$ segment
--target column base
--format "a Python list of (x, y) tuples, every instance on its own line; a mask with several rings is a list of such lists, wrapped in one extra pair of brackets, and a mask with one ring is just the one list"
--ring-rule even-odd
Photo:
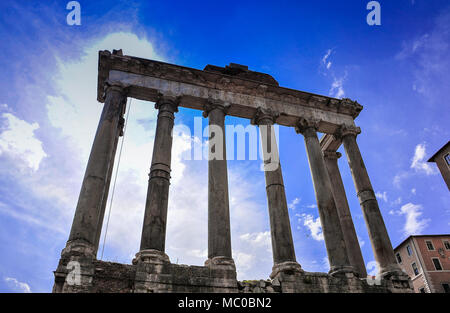
[(142, 250), (137, 253), (135, 257), (132, 261), (132, 264), (135, 265), (139, 263), (161, 264), (171, 263), (169, 258), (165, 252), (154, 249), (145, 249), (147, 250)]
[(76, 256), (84, 256), (90, 258), (88, 257), (95, 259), (96, 257), (96, 251), (95, 246), (83, 240), (72, 240), (74, 241), (69, 241), (66, 243), (66, 247), (62, 250), (61, 255), (61, 257)]
[(84, 240), (78, 239), (79, 240), (68, 241), (65, 248), (61, 251), (61, 257), (58, 263), (57, 269), (54, 271), (55, 281), (52, 291), (55, 293), (90, 292), (95, 271), (94, 263), (96, 260), (96, 250), (93, 245)]
[(300, 273), (304, 273), (304, 272), (299, 263), (292, 261), (288, 261), (286, 262), (278, 263), (273, 266), (272, 268), (272, 272), (269, 277), (273, 279), (281, 272), (288, 273), (286, 274), (293, 273), (291, 274)]
[(383, 279), (397, 279), (402, 280), (407, 279), (410, 277), (408, 275), (399, 268), (395, 266), (394, 267), (386, 268), (381, 269), (380, 272), (379, 276)]
[(344, 276), (348, 277), (353, 276), (358, 277), (358, 274), (357, 274), (352, 266), (333, 266), (328, 273), (331, 276), (335, 277)]
[(236, 269), (234, 261), (232, 258), (223, 256), (217, 256), (212, 258), (208, 258), (205, 262), (205, 266), (210, 268), (225, 269), (236, 271)]

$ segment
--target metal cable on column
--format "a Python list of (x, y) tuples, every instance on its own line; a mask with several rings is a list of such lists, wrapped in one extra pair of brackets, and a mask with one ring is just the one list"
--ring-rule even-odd
[(126, 119), (124, 124), (123, 133), (119, 154), (116, 170), (115, 175), (112, 191), (109, 208), (106, 226), (105, 228), (105, 232), (103, 240), (102, 249), (100, 260), (104, 259), (103, 258), (104, 251), (106, 239), (107, 235), (112, 207), (114, 196), (116, 183), (121, 159), (123, 145), (124, 145), (126, 130), (128, 123), (128, 119), (130, 112), (131, 108), (132, 98), (130, 98), (129, 102), (127, 116), (126, 114)]

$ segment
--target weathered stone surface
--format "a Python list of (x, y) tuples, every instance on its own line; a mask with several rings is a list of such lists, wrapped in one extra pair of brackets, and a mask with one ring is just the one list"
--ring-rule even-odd
[(172, 141), (172, 132), (174, 124), (174, 114), (178, 109), (178, 99), (161, 95), (156, 103), (155, 108), (159, 110), (156, 129), (152, 160), (152, 164), (150, 170), (148, 187), (140, 249), (141, 250), (156, 249), (154, 250), (165, 251), (165, 240), (167, 216), (168, 201), (170, 181)]
[(335, 201), (339, 218), (350, 263), (356, 273), (361, 277), (366, 277), (367, 275), (364, 261), (350, 211), (338, 165), (338, 159), (342, 155), (338, 152), (330, 151), (324, 151), (324, 158), (332, 185), (332, 191)]
[(300, 119), (296, 128), (296, 131), (303, 134), (315, 192), (319, 214), (320, 218), (330, 265), (330, 273), (339, 274), (343, 272), (353, 271), (348, 257), (344, 239), (335, 202), (333, 196), (331, 182), (325, 163), (317, 135), (317, 121), (313, 120)]
[(402, 271), (396, 262), (391, 242), (382, 216), (366, 168), (356, 141), (356, 136), (360, 133), (360, 129), (355, 127), (342, 126), (337, 136), (340, 137), (344, 145), (345, 150), (348, 162), (350, 168), (362, 211), (366, 222), (376, 262), (377, 262), (382, 275), (401, 275)]
[[(155, 61), (126, 56), (119, 50), (99, 52), (98, 100), (105, 103), (83, 182), (70, 236), (55, 272), (54, 292), (231, 292), (236, 293), (381, 292), (412, 292), (411, 280), (400, 271), (396, 264), (389, 238), (369, 179), (357, 145), (354, 120), (362, 108), (357, 102), (346, 99), (340, 100), (281, 87), (270, 75), (249, 71), (247, 66), (232, 64), (224, 68), (208, 66), (202, 71)], [(203, 110), (209, 115), (211, 126), (218, 126), (223, 134), (225, 114), (251, 119), (260, 126), (262, 137), (271, 138), (263, 144), (264, 151), (278, 152), (271, 127), (275, 123), (286, 126), (295, 126), (304, 136), (331, 268), (330, 274), (304, 272), (295, 259), (283, 181), (278, 157), (265, 163), (266, 180), (275, 264), (269, 280), (238, 282), (231, 250), (225, 144), (223, 140), (223, 158), (210, 161), (209, 174), (209, 257), (204, 266), (173, 265), (165, 252), (165, 235), (169, 188), (173, 122), (178, 106)], [(95, 259), (118, 138), (122, 133), (124, 108), (126, 96), (155, 102), (159, 111), (142, 235), (141, 248), (131, 265), (99, 261)], [(344, 222), (340, 222), (336, 204), (345, 209), (345, 193), (334, 190), (321, 150), (335, 152), (343, 141), (377, 260), (381, 266), (381, 279), (373, 281), (362, 278), (347, 269), (351, 268), (341, 227), (349, 227), (352, 218), (343, 211)], [(339, 185), (339, 171), (336, 165), (331, 170), (335, 185)], [(316, 131), (326, 133), (319, 144)], [(362, 264), (359, 276), (365, 276)], [(357, 242), (355, 238), (346, 242)]]
[(337, 277), (331, 276), (325, 273), (316, 273), (308, 272), (288, 274), (282, 273), (272, 280), (237, 281), (235, 271), (219, 269), (211, 269), (205, 266), (192, 266), (172, 264), (156, 264), (142, 263), (135, 265), (122, 264), (77, 258), (86, 270), (80, 286), (70, 285), (65, 282), (67, 259), (61, 259), (58, 269), (55, 273), (56, 281), (53, 292), (88, 292), (111, 293), (153, 293), (172, 292), (205, 293), (217, 292), (236, 293), (367, 293), (408, 293), (413, 292), (411, 281), (402, 277), (392, 277), (388, 279), (383, 279), (377, 284), (370, 285), (366, 279), (362, 279), (350, 274)]
[(82, 185), (68, 242), (67, 245), (76, 244), (79, 242), (92, 246), (93, 250), (92, 253), (96, 254), (103, 219), (106, 190), (109, 186), (110, 174), (112, 173), (113, 157), (116, 147), (117, 139), (121, 132), (120, 120), (125, 111), (126, 95), (126, 89), (119, 83), (108, 83), (105, 90), (106, 97), (104, 107), (102, 112), (92, 147)]
[(204, 116), (209, 118), (209, 148), (208, 171), (208, 259), (210, 259), (208, 263), (212, 265), (217, 262), (210, 261), (212, 259), (219, 260), (228, 259), (228, 263), (232, 263), (231, 237), (229, 207), (228, 180), (226, 152), (225, 127), (225, 117), (228, 107), (224, 102), (211, 101), (205, 107)]
[[(252, 119), (258, 107), (274, 109), (282, 113), (277, 121), (277, 124), (294, 127), (299, 117), (316, 118), (321, 120), (318, 126), (319, 132), (332, 133), (338, 129), (340, 124), (354, 125), (353, 121), (362, 109), (361, 105), (354, 101), (347, 99), (342, 100), (277, 86), (271, 79), (262, 81), (262, 77), (267, 78), (266, 74), (253, 72), (252, 77), (225, 74), (218, 71), (201, 70), (174, 65), (151, 60), (147, 60), (130, 56), (113, 54), (108, 51), (99, 51), (98, 100), (103, 103), (104, 99), (102, 87), (106, 79), (128, 84), (131, 97), (149, 101), (156, 101), (158, 93), (169, 94), (182, 97), (179, 106), (201, 110), (211, 98), (227, 102), (231, 104), (228, 115)], [(255, 79), (256, 74), (259, 78)]]
[[(263, 163), (266, 185), (267, 200), (269, 213), (271, 234), (273, 258), (275, 267), (274, 271), (278, 271), (277, 264), (288, 262), (295, 263), (296, 270), (301, 270), (300, 265), (296, 263), (296, 259), (288, 209), (281, 167), (275, 133), (273, 129), (273, 125), (279, 114), (270, 110), (264, 110), (260, 108), (252, 120), (252, 123), (259, 126), (263, 155)], [(290, 269), (295, 268), (291, 265)]]

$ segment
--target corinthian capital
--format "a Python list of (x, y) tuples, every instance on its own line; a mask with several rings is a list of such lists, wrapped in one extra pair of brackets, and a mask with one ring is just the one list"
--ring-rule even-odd
[(129, 86), (121, 83), (108, 80), (106, 80), (103, 87), (104, 89), (104, 94), (106, 97), (106, 93), (111, 91), (115, 91), (120, 93), (125, 99), (127, 95), (129, 90)]
[(178, 106), (180, 102), (180, 97), (171, 96), (167, 95), (159, 94), (158, 97), (157, 101), (155, 103), (155, 109), (157, 109), (161, 111), (170, 111), (171, 113), (178, 112)]
[(258, 107), (253, 118), (251, 120), (251, 124), (253, 125), (268, 124), (274, 124), (279, 116), (280, 116), (280, 113), (271, 109), (267, 109), (260, 107)]
[(216, 99), (209, 98), (207, 103), (204, 107), (203, 116), (206, 118), (212, 110), (217, 109), (219, 109), (223, 111), (225, 115), (226, 115), (228, 111), (231, 106), (230, 103), (229, 103)]
[(356, 137), (357, 135), (361, 133), (361, 131), (360, 127), (357, 127), (352, 125), (348, 125), (342, 124), (344, 125), (341, 125), (337, 132), (334, 136), (341, 139), (346, 136), (351, 135)]
[(304, 134), (307, 129), (312, 129), (315, 131), (317, 131), (320, 120), (315, 118), (308, 118), (308, 119), (301, 117), (297, 122), (295, 128), (296, 132)]

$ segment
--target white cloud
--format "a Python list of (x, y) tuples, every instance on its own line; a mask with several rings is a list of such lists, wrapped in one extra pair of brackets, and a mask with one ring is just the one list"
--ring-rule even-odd
[(377, 276), (379, 272), (379, 267), (377, 262), (373, 260), (374, 261), (369, 261), (366, 266), (367, 272), (367, 274), (373, 276)]
[(447, 43), (450, 42), (450, 10), (446, 8), (434, 19), (432, 27), (430, 31), (417, 35), (417, 37), (402, 43), (402, 50), (395, 56), (399, 61), (408, 62), (408, 65), (412, 72), (412, 89), (421, 95), (427, 97), (427, 102), (431, 105), (441, 105), (442, 99), (446, 97), (448, 89), (446, 86), (450, 69), (450, 60), (448, 56), (450, 52), (450, 45)]
[(401, 188), (402, 184), (403, 181), (408, 178), (411, 174), (410, 172), (402, 171), (394, 176), (392, 184), (397, 188)]
[(359, 236), (357, 236), (357, 239), (361, 248), (365, 245), (365, 241)]
[(234, 260), (237, 268), (238, 273), (239, 271), (240, 276), (245, 276), (249, 275), (247, 271), (251, 270), (255, 263), (255, 256), (251, 254), (239, 251), (233, 253)]
[(322, 58), (322, 62), (323, 66), (325, 66), (327, 70), (330, 70), (332, 63), (329, 59), (332, 53), (332, 49), (328, 49), (326, 53)]
[(297, 205), (300, 203), (301, 199), (299, 198), (295, 198), (293, 201), (288, 204), (288, 208), (294, 210), (295, 210)]
[(342, 77), (334, 77), (334, 78), (329, 94), (335, 98), (341, 99), (342, 98), (345, 96), (345, 91), (343, 87), (343, 84), (346, 78), (346, 75)]
[(37, 171), (41, 162), (47, 155), (43, 148), (42, 142), (35, 137), (35, 131), (40, 128), (38, 123), (29, 123), (19, 118), (11, 113), (3, 113), (2, 116), (6, 122), (4, 128), (6, 129), (0, 133), (0, 155), (7, 154), (14, 158), (20, 159), (25, 166), (33, 171)]
[[(55, 78), (55, 87), (60, 93), (56, 96), (48, 96), (47, 110), (50, 123), (55, 127), (60, 129), (63, 135), (67, 136), (71, 143), (80, 149), (84, 160), (87, 160), (95, 132), (91, 130), (96, 129), (102, 106), (96, 101), (97, 97), (98, 51), (124, 48), (123, 54), (133, 55), (156, 60), (162, 60), (161, 56), (156, 53), (151, 43), (145, 39), (139, 38), (134, 34), (122, 32), (110, 34), (90, 45), (85, 48), (83, 56), (77, 61), (63, 63), (62, 61), (58, 60), (59, 75)], [(147, 102), (144, 110), (131, 112), (135, 115), (143, 113), (140, 117), (141, 121), (155, 116), (152, 104)], [(141, 143), (149, 137), (141, 137)], [(146, 125), (148, 129), (152, 129), (151, 125)], [(130, 122), (136, 123), (136, 120)]]
[(375, 192), (377, 193), (375, 194), (377, 198), (381, 199), (385, 202), (388, 202), (387, 196), (387, 192), (385, 190), (383, 193), (379, 192)]
[(402, 199), (403, 198), (399, 197), (397, 199), (391, 202), (391, 206), (392, 205), (396, 206), (401, 204), (402, 200)]
[(249, 233), (241, 234), (240, 239), (243, 241), (255, 247), (260, 247), (264, 248), (269, 252), (271, 252), (271, 235), (269, 231), (265, 231), (267, 232)]
[(422, 232), (427, 226), (430, 220), (421, 218), (423, 209), (422, 205), (417, 205), (412, 203), (408, 203), (403, 205), (398, 212), (399, 215), (405, 215), (406, 219), (405, 223), (403, 227), (404, 234), (405, 236), (414, 235), (418, 235), (422, 233)]
[(27, 293), (31, 293), (31, 291), (30, 286), (26, 283), (18, 281), (16, 278), (6, 277), (5, 276), (4, 280), (9, 287), (14, 291), (16, 292)]
[(303, 224), (310, 230), (312, 238), (315, 240), (319, 241), (323, 241), (324, 239), (320, 218), (321, 217), (314, 218), (313, 215), (309, 214), (305, 214), (303, 217)]
[(426, 154), (426, 148), (424, 143), (422, 144), (418, 144), (415, 149), (414, 155), (412, 159), (412, 162), (410, 167), (414, 169), (419, 172), (426, 173), (424, 174), (428, 175), (436, 174), (436, 171), (432, 168), (430, 164), (426, 162), (425, 158)]
[(329, 91), (329, 95), (336, 98), (342, 98), (345, 96), (344, 83), (347, 77), (347, 71), (344, 71), (344, 75), (336, 75), (335, 71), (331, 68), (333, 64), (330, 59), (335, 49), (328, 49), (325, 54), (321, 59), (321, 64), (320, 69), (325, 68), (325, 70), (321, 70), (321, 72), (324, 76), (328, 76), (330, 73), (330, 77), (334, 77)]

